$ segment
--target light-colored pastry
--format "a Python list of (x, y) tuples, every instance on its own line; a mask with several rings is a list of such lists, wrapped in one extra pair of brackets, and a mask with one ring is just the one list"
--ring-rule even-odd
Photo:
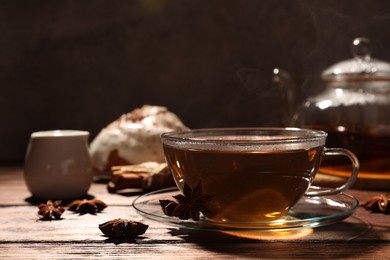
[(149, 161), (160, 162), (165, 162), (160, 135), (164, 132), (188, 129), (177, 116), (166, 108), (159, 106), (145, 105), (140, 108), (138, 108), (129, 113), (123, 115), (113, 122), (101, 130), (94, 140), (90, 143), (90, 152), (93, 169), (97, 172), (108, 172), (112, 166), (138, 164)]

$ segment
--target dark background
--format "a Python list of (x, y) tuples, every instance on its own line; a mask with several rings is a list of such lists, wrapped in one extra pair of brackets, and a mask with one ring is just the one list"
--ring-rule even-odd
[[(335, 1), (291, 0), (234, 0), (206, 0), (202, 1), (184, 0), (49, 1), (16, 0), (12, 1), (0, 1), (0, 120), (0, 163), (22, 162), (31, 132), (40, 130), (63, 129), (75, 129), (91, 131), (91, 139), (106, 125), (121, 115), (145, 104), (165, 106), (178, 115), (189, 128), (237, 126), (281, 126), (281, 112), (286, 106), (281, 94), (269, 81), (273, 67), (283, 68), (291, 73), (296, 84), (298, 96), (300, 100), (321, 90), (323, 86), (320, 80), (321, 71), (338, 61), (350, 58), (350, 44), (355, 37), (362, 36), (370, 38), (373, 46), (373, 56), (385, 60), (390, 60), (390, 0)], [(251, 84), (242, 84), (236, 74), (243, 68), (256, 68), (259, 73)]]

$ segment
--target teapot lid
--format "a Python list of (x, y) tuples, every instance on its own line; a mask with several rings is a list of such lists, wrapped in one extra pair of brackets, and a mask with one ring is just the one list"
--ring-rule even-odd
[(370, 41), (366, 38), (356, 38), (352, 43), (351, 50), (354, 58), (348, 60), (342, 61), (333, 65), (327, 69), (322, 72), (322, 79), (326, 81), (374, 81), (378, 80), (385, 81), (390, 81), (390, 63), (375, 59), (371, 58), (371, 46)]

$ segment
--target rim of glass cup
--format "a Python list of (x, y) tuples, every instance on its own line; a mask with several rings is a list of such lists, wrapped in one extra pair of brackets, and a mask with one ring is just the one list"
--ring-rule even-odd
[(89, 134), (89, 132), (88, 131), (76, 130), (48, 130), (46, 131), (41, 131), (33, 132), (30, 136), (35, 138), (38, 137), (64, 137), (83, 136), (88, 136)]
[(215, 150), (220, 150), (251, 151), (274, 150), (284, 150), (307, 149), (315, 147), (324, 146), (326, 141), (327, 133), (320, 130), (297, 128), (278, 128), (255, 127), (251, 128), (205, 128), (180, 131), (165, 132), (161, 136), (163, 144), (169, 146), (177, 148), (188, 149)]

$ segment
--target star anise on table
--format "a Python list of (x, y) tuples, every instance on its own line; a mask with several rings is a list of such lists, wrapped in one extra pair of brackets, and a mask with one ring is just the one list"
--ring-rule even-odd
[(99, 224), (99, 228), (102, 232), (102, 233), (111, 238), (118, 238), (133, 239), (136, 237), (145, 233), (149, 226), (137, 221), (133, 221), (131, 220), (118, 218), (101, 224)]
[(372, 198), (365, 202), (360, 205), (365, 208), (374, 212), (388, 214), (390, 213), (390, 193), (385, 193), (387, 194), (380, 194), (382, 195), (372, 197)]
[(94, 199), (88, 200), (90, 199), (83, 199), (81, 200), (76, 200), (68, 204), (68, 209), (75, 212), (82, 214), (91, 213), (89, 214), (94, 214), (101, 211), (108, 206), (107, 205), (107, 204), (100, 200)]
[(214, 195), (203, 195), (202, 187), (200, 182), (193, 190), (184, 182), (183, 194), (173, 196), (177, 201), (167, 200), (159, 200), (160, 204), (165, 215), (173, 217), (177, 217), (180, 219), (186, 220), (191, 219), (195, 221), (199, 221), (200, 217), (200, 213), (206, 214), (210, 212), (205, 205), (206, 203), (214, 197)]
[(44, 220), (49, 220), (56, 219), (60, 219), (60, 218), (62, 214), (65, 210), (61, 205), (62, 201), (60, 200), (53, 202), (50, 200), (49, 199), (46, 203), (42, 203), (38, 205), (38, 214), (42, 217), (39, 219)]

